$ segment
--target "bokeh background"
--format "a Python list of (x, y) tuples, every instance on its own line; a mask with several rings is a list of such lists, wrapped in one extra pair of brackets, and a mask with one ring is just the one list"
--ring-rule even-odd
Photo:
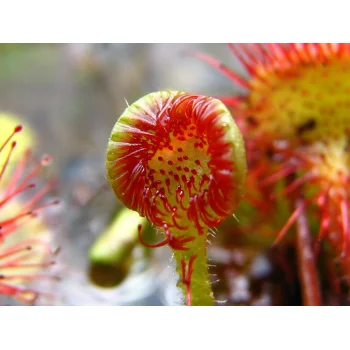
[(113, 288), (102, 288), (93, 284), (89, 275), (88, 250), (95, 239), (103, 230), (120, 205), (107, 186), (104, 165), (105, 149), (110, 132), (118, 117), (126, 107), (126, 100), (130, 103), (150, 92), (168, 89), (178, 90), (209, 95), (229, 95), (237, 92), (233, 84), (211, 67), (190, 55), (194, 52), (204, 52), (231, 66), (237, 71), (241, 71), (225, 44), (24, 44), (0, 44), (0, 110), (17, 114), (34, 128), (39, 138), (39, 143), (35, 150), (37, 154), (48, 153), (54, 157), (50, 172), (59, 179), (53, 195), (61, 198), (62, 203), (48, 219), (54, 232), (55, 244), (61, 248), (55, 272), (62, 279), (58, 282), (47, 282), (41, 287), (56, 295), (49, 301), (42, 301), (54, 305), (155, 305), (172, 304), (176, 298), (176, 277), (172, 269), (171, 254), (165, 247), (157, 251), (151, 264), (140, 265), (132, 275)]

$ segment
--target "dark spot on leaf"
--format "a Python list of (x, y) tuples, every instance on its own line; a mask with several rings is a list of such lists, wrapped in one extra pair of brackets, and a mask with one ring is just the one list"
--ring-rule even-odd
[(299, 135), (299, 136), (308, 131), (309, 131), (313, 130), (316, 126), (316, 122), (315, 119), (311, 118), (304, 123), (297, 127), (297, 135)]
[(248, 116), (247, 119), (248, 124), (255, 127), (258, 126), (259, 123), (257, 121), (253, 116)]

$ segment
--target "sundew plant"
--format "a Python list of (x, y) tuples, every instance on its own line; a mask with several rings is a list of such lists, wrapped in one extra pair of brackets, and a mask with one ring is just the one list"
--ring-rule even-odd
[(212, 98), (174, 91), (163, 91), (150, 94), (128, 107), (113, 129), (108, 146), (106, 163), (109, 181), (118, 198), (129, 208), (137, 211), (159, 229), (164, 232), (165, 239), (152, 247), (157, 247), (167, 244), (172, 248), (177, 264), (177, 270), (180, 276), (179, 287), (183, 289), (187, 305), (213, 305), (214, 301), (209, 280), (206, 249), (209, 229), (216, 226), (229, 215), (232, 215), (242, 195), (246, 173), (245, 151), (242, 137), (226, 107), (218, 100)]
[[(38, 105), (28, 96), (35, 115), (49, 100), (49, 111), (53, 110), (52, 134), (45, 132), (50, 123), (41, 123), (40, 112), (35, 124), (52, 147), (50, 151), (67, 152), (60, 179), (69, 210), (58, 226), (64, 227), (64, 236), (59, 240), (64, 258), (60, 260), (61, 272), (54, 276), (51, 269), (57, 259), (53, 248), (53, 229), (45, 220), (45, 210), (55, 210), (58, 201), (49, 199), (57, 180), (43, 176), (52, 158), (47, 155), (37, 158), (34, 130), (14, 115), (0, 112), (0, 289), (1, 303), (9, 299), (26, 304), (40, 304), (41, 297), (69, 304), (89, 302), (110, 303), (115, 293), (120, 297), (116, 303), (133, 304), (130, 288), (139, 289), (133, 277), (151, 266), (155, 287), (165, 269), (176, 275), (176, 300), (163, 300), (163, 304), (198, 306), (233, 305), (350, 305), (350, 267), (350, 44), (324, 43), (260, 44), (227, 44), (226, 49), (229, 55), (225, 63), (219, 61), (214, 53), (188, 52), (180, 57), (213, 74), (225, 76), (235, 93), (207, 95), (184, 87), (168, 88), (172, 84), (156, 82), (157, 89), (150, 89), (149, 70), (144, 76), (131, 59), (136, 51), (127, 51), (126, 46), (91, 45), (90, 55), (80, 47), (68, 53), (69, 46), (45, 46), (44, 61), (54, 52), (41, 81), (36, 73), (25, 76), (44, 83), (45, 92), (59, 53), (64, 53), (78, 74), (74, 79), (59, 70), (59, 81), (73, 105), (64, 111), (51, 105), (50, 98), (43, 98)], [(12, 82), (11, 73), (21, 75), (25, 70), (10, 69), (14, 56), (6, 55), (7, 46), (0, 49), (0, 59), (5, 68), (1, 79)], [(85, 156), (90, 143), (101, 163), (95, 169), (91, 162), (79, 172), (76, 160)], [(128, 62), (124, 70), (109, 72), (108, 54)], [(205, 88), (209, 80), (191, 70), (188, 76)], [(96, 117), (103, 110), (102, 106), (111, 111), (109, 124)], [(156, 47), (144, 45), (141, 52), (151, 57)], [(57, 295), (53, 296), (39, 287), (48, 282)], [(74, 84), (66, 88), (76, 77), (83, 88), (74, 94)], [(95, 90), (101, 95), (98, 104), (87, 95)], [(136, 80), (139, 87), (130, 88), (123, 79)], [(96, 204), (104, 192), (111, 197), (101, 205)], [(30, 60), (26, 57), (19, 66), (37, 61), (35, 52)], [(120, 107), (116, 101), (121, 95), (130, 101)], [(170, 64), (168, 69), (182, 85), (186, 80), (174, 73)], [(101, 183), (93, 179), (95, 170), (101, 176)], [(109, 209), (113, 212), (108, 223), (104, 216)], [(169, 278), (162, 280), (165, 292)], [(157, 259), (162, 252), (172, 254)], [(82, 94), (85, 101), (77, 101)], [(175, 269), (171, 271), (169, 258)]]

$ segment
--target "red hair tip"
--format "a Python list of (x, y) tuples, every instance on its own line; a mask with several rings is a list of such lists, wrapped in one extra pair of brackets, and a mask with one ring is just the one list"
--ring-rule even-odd
[(46, 155), (42, 158), (41, 162), (42, 166), (46, 166), (47, 165), (51, 162), (52, 158), (50, 155)]
[(23, 127), (22, 125), (19, 125), (15, 127), (14, 132), (14, 133), (18, 133), (18, 132), (22, 131)]

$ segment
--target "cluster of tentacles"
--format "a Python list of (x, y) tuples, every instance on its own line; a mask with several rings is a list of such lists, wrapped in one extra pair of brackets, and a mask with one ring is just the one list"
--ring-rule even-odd
[(13, 139), (22, 131), (22, 125), (17, 125), (8, 137), (0, 143), (0, 155), (3, 162), (0, 166), (0, 295), (6, 295), (26, 303), (34, 304), (39, 296), (45, 296), (43, 292), (39, 292), (31, 287), (31, 282), (40, 279), (49, 279), (53, 277), (45, 273), (45, 269), (53, 264), (52, 256), (55, 252), (50, 248), (50, 233), (46, 223), (37, 215), (48, 206), (56, 205), (58, 201), (43, 204), (39, 204), (55, 184), (55, 179), (44, 185), (35, 192), (35, 179), (42, 168), (50, 162), (50, 156), (44, 156), (38, 164), (33, 166), (30, 165), (30, 151), (15, 156), (17, 142)]

